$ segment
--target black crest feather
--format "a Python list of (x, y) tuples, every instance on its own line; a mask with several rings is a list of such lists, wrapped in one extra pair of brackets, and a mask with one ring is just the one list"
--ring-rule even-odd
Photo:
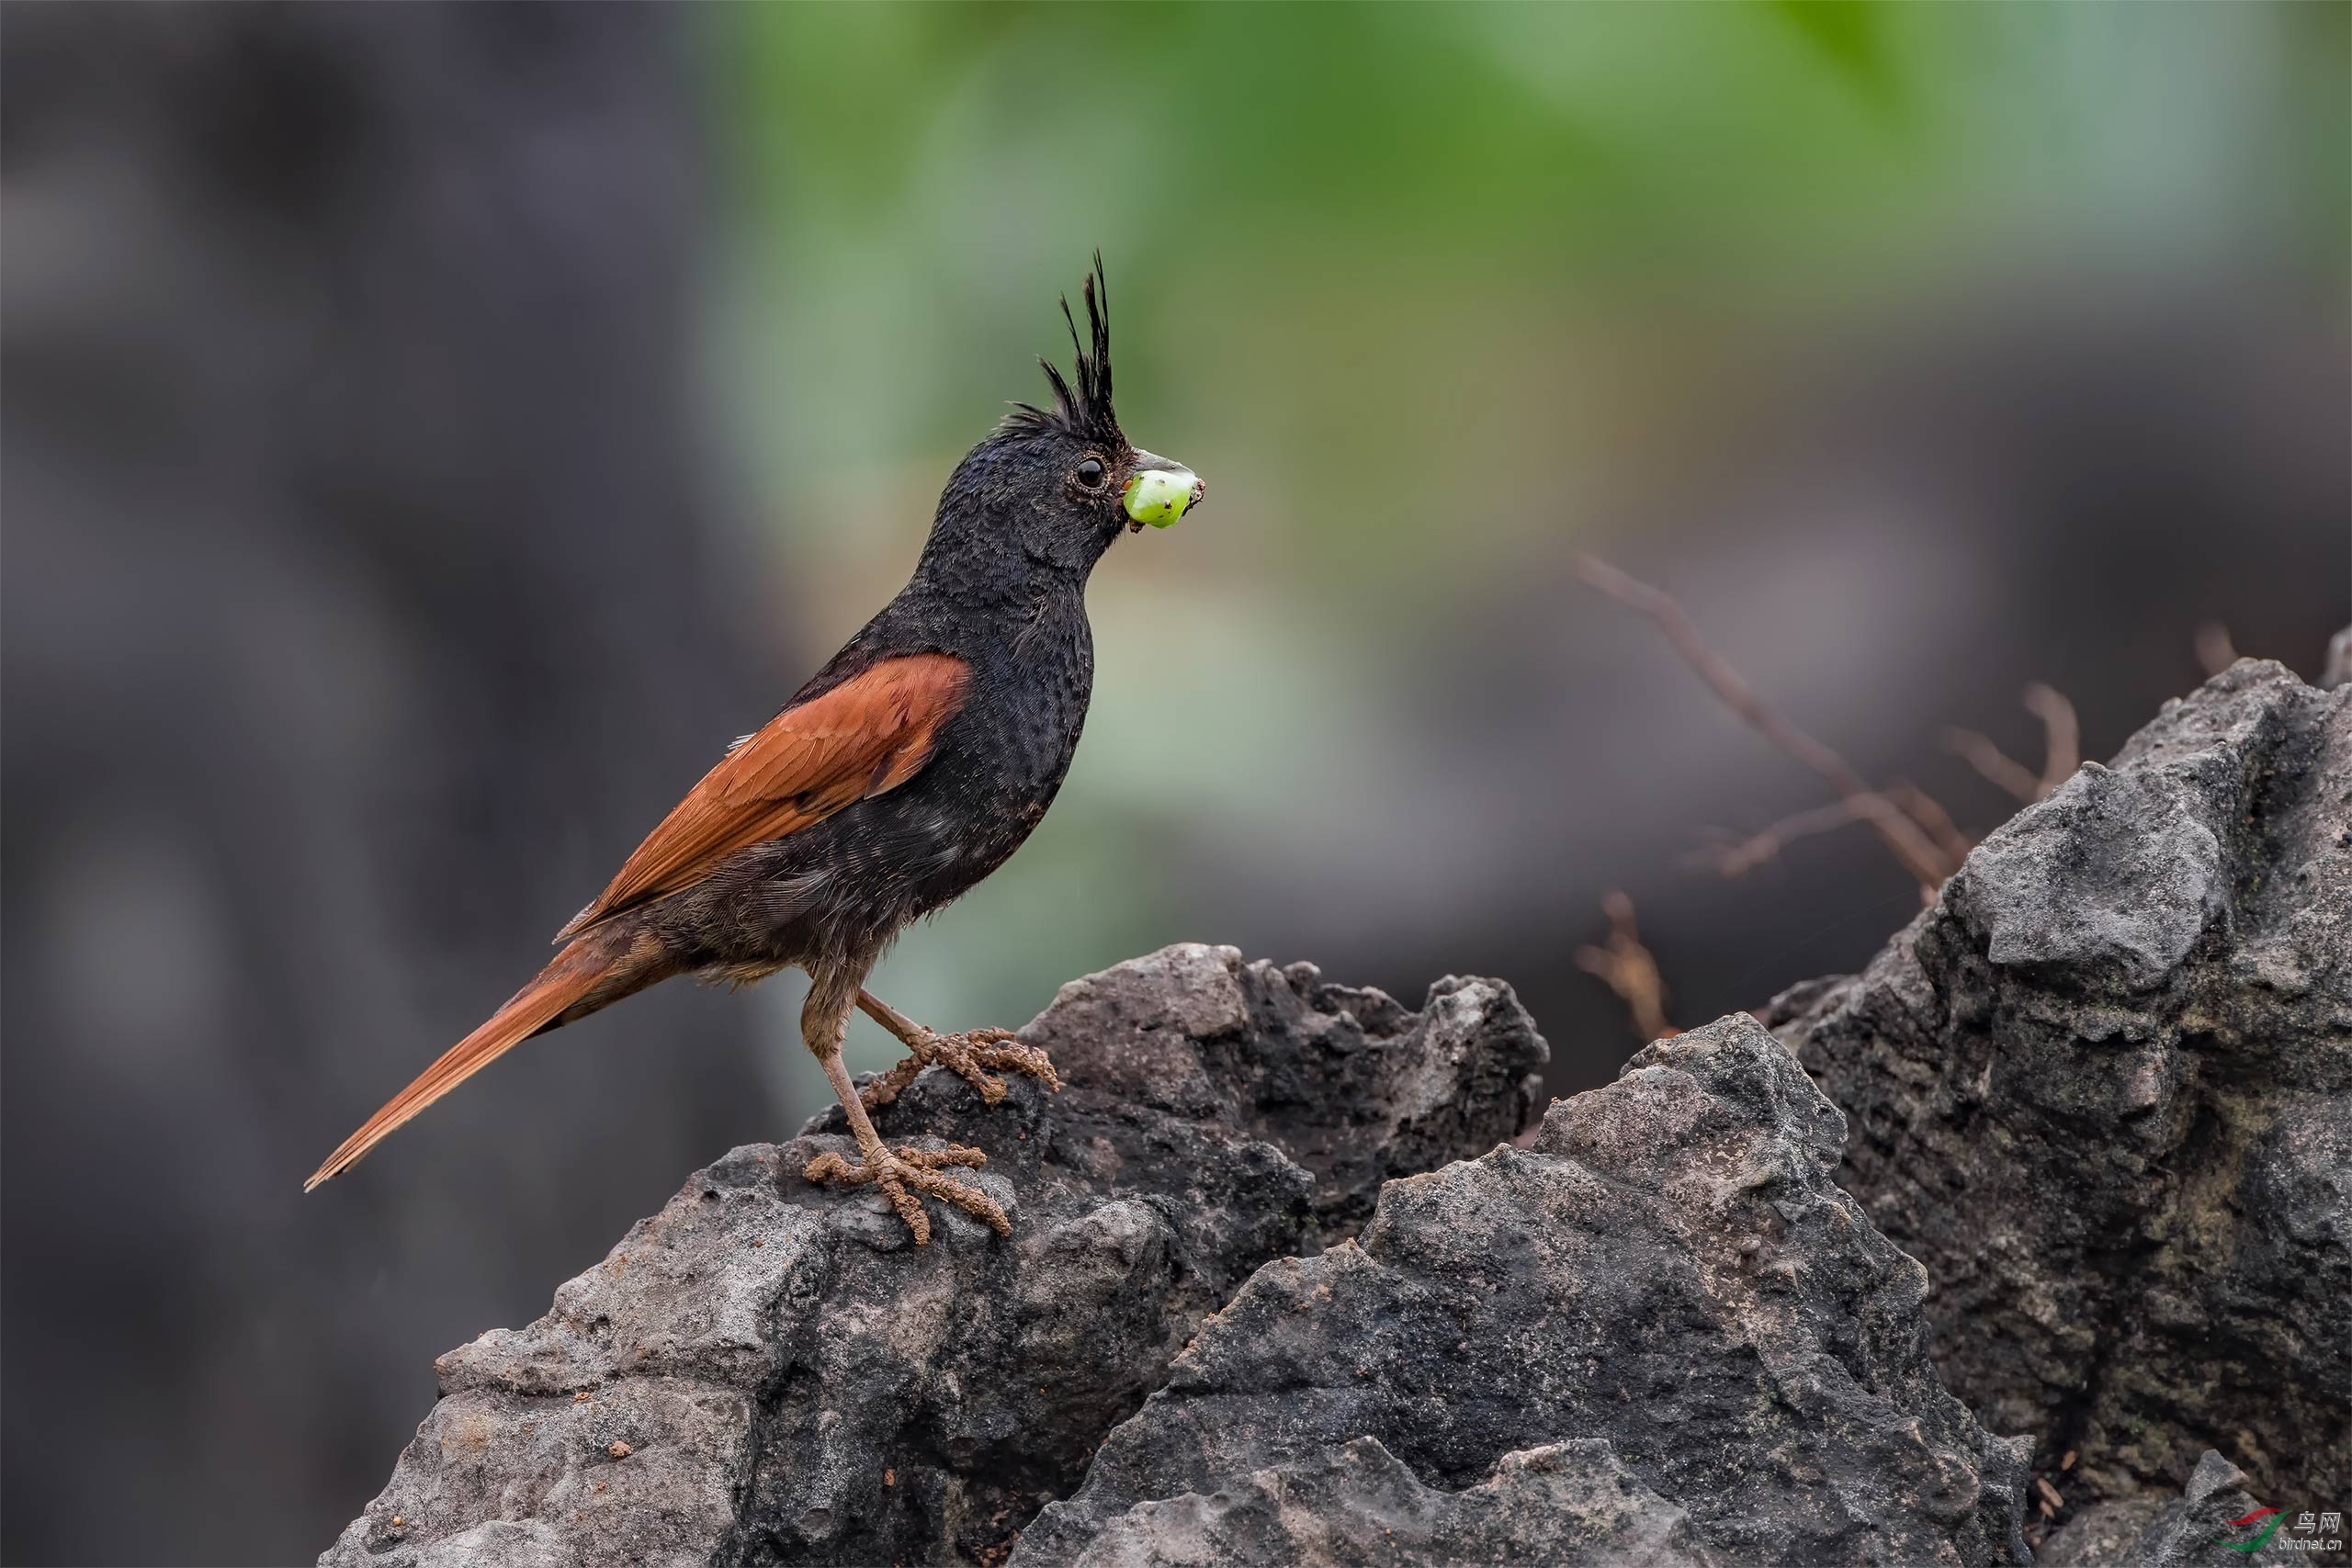
[(1039, 362), (1055, 396), (1051, 410), (1019, 402), (1004, 423), (1009, 431), (1037, 433), (1058, 431), (1108, 446), (1125, 446), (1114, 409), (1109, 333), (1107, 285), (1101, 251), (1095, 253), (1093, 269), (1083, 284), (1082, 294), (1089, 318), (1091, 350), (1080, 337), (1066, 295), (1059, 301), (1075, 350), (1075, 389), (1052, 361), (1042, 356)]

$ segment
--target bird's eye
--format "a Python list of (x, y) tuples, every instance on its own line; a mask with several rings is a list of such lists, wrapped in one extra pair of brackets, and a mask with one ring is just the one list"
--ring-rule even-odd
[(1105, 466), (1098, 459), (1089, 458), (1080, 464), (1076, 470), (1076, 478), (1080, 485), (1090, 490), (1098, 488), (1102, 484), (1105, 475)]

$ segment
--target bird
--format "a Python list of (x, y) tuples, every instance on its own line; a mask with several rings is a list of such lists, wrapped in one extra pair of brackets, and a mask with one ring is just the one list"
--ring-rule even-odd
[[(987, 1162), (978, 1149), (887, 1147), (869, 1116), (934, 1063), (964, 1077), (993, 1106), (1006, 1096), (1005, 1071), (1061, 1088), (1047, 1054), (1000, 1028), (942, 1034), (898, 1012), (864, 987), (870, 969), (905, 927), (970, 890), (1018, 851), (1051, 806), (1071, 763), (1091, 701), (1095, 662), (1084, 593), (1093, 568), (1122, 534), (1171, 525), (1202, 503), (1206, 486), (1189, 468), (1131, 444), (1114, 412), (1107, 281), (1099, 250), (1081, 288), (1089, 334), (1083, 342), (1066, 294), (1059, 302), (1075, 356), (1070, 377), (1041, 355), (1051, 403), (1018, 402), (956, 465), (941, 493), (922, 551), (905, 586), (759, 729), (738, 739), (623, 863), (603, 891), (558, 931), (556, 955), (537, 975), (345, 1139), (304, 1184), (307, 1192), (350, 1168), (394, 1131), (523, 1040), (569, 1024), (673, 976), (742, 985), (798, 966), (810, 979), (800, 1031), (844, 1109), (857, 1157), (821, 1153), (804, 1168), (811, 1184), (877, 1188), (921, 1246), (930, 1238), (926, 1194), (1010, 1235), (1004, 1210), (966, 1174)], [(907, 1047), (907, 1058), (861, 1089), (845, 1072), (841, 1049), (853, 1009), (863, 1010)]]

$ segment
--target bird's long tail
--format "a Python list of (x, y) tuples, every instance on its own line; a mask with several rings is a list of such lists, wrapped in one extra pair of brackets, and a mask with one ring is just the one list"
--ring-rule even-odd
[(489, 1019), (447, 1052), (347, 1138), (303, 1184), (306, 1193), (355, 1164), (391, 1133), (521, 1041), (549, 1028), (573, 1021), (668, 975), (663, 945), (652, 935), (607, 926), (572, 940), (547, 966)]

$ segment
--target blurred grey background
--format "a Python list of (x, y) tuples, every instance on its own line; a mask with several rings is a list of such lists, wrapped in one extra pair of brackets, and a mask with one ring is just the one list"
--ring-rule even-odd
[(298, 1189), (321, 1155), (539, 963), (547, 937), (733, 735), (752, 728), (898, 584), (950, 465), (1061, 346), (1052, 299), (1104, 250), (1129, 430), (1210, 479), (1213, 502), (1178, 530), (1121, 543), (1097, 577), (1098, 703), (1069, 789), (1022, 857), (895, 953), (876, 989), (943, 1026), (1023, 1022), (1069, 976), (1179, 938), (1220, 941), (1418, 998), (1444, 972), (1509, 977), (1555, 1045), (1555, 1091), (1600, 1082), (1636, 1043), (1617, 1002), (1573, 963), (1611, 887), (1630, 890), (1686, 1023), (1863, 960), (1917, 905), (1906, 876), (1858, 832), (1813, 839), (1736, 882), (1686, 864), (1709, 829), (1750, 829), (1822, 799), (1819, 784), (1724, 715), (1646, 625), (1573, 579), (1583, 548), (1667, 585), (1760, 690), (1874, 777), (1913, 778), (1979, 832), (2013, 807), (1939, 746), (1963, 724), (2038, 761), (2027, 681), (2065, 692), (2098, 757), (2199, 676), (2199, 629), (2309, 671), (2352, 610), (2352, 371), (2347, 371), (2347, 17), (2337, 6), (1123, 8), (9, 6), (0, 10), (0, 621), (5, 626), (0, 1032), (0, 1557), (16, 1563), (305, 1561), (374, 1493), (432, 1395), (431, 1357), (492, 1325), (525, 1321), (699, 1162), (791, 1130), (824, 1096), (786, 980), (738, 997), (674, 985), (518, 1052), (316, 1196)]

